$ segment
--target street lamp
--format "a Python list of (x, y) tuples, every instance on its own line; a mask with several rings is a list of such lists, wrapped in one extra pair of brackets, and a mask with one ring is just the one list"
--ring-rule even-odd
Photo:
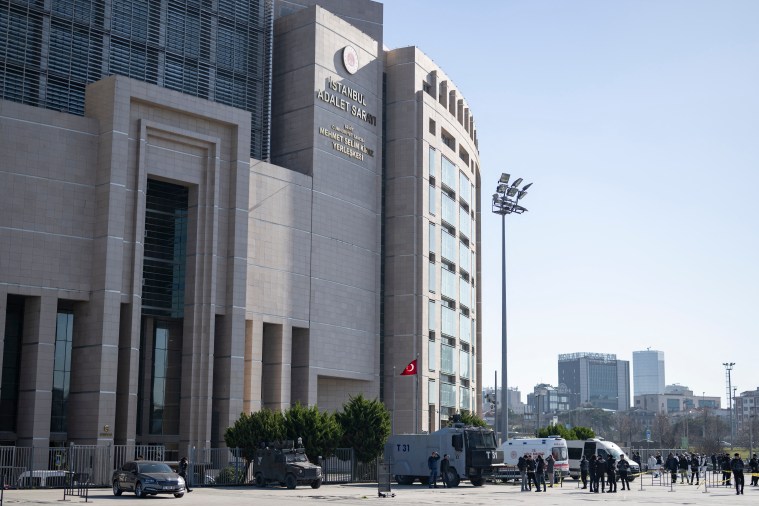
[(501, 366), (502, 372), (502, 388), (501, 392), (503, 412), (501, 427), (504, 440), (508, 440), (508, 392), (507, 369), (507, 359), (506, 280), (506, 238), (505, 217), (509, 214), (521, 214), (528, 210), (517, 203), (527, 195), (527, 190), (533, 183), (528, 183), (520, 189), (519, 187), (523, 180), (519, 178), (509, 185), (510, 174), (502, 173), (492, 198), (492, 212), (501, 215), (502, 219), (502, 362)]
[(726, 370), (728, 384), (727, 393), (728, 400), (729, 404), (729, 408), (731, 439), (730, 443), (731, 445), (731, 449), (732, 451), (735, 436), (734, 436), (733, 413), (731, 392), (732, 394), (731, 375), (732, 367), (736, 364), (731, 362), (729, 363), (722, 363)]

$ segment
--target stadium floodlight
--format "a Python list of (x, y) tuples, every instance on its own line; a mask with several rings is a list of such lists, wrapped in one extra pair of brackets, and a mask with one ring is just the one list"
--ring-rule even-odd
[(506, 269), (506, 239), (505, 216), (512, 213), (521, 214), (528, 210), (517, 203), (528, 194), (526, 190), (531, 187), (533, 183), (529, 183), (520, 190), (518, 187), (524, 179), (518, 178), (508, 187), (510, 175), (503, 172), (498, 182), (496, 193), (493, 195), (492, 212), (501, 215), (502, 219), (502, 333), (501, 394), (502, 418), (496, 421), (496, 433), (499, 429), (505, 441), (509, 438), (509, 427), (508, 412), (509, 408), (508, 397), (507, 352)]

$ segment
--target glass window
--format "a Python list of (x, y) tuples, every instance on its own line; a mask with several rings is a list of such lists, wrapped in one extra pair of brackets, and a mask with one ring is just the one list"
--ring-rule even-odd
[(436, 264), (432, 262), (428, 262), (428, 291), (434, 293), (436, 292)]
[(471, 185), (467, 177), (464, 172), (459, 172), (459, 195), (462, 200), (468, 204), (470, 204), (471, 192)]
[(441, 313), (441, 333), (448, 336), (453, 337), (457, 337), (456, 326), (456, 314), (454, 310), (449, 308), (445, 306), (442, 306)]
[(456, 263), (456, 241), (455, 237), (443, 229), (441, 232), (441, 253), (442, 257), (448, 260), (453, 263)]
[(463, 387), (463, 386), (459, 388), (460, 397), (460, 401), (459, 408), (464, 410), (471, 411), (471, 393), (468, 387)]
[(451, 190), (456, 191), (457, 175), (457, 170), (455, 165), (443, 155), (441, 158), (441, 169), (442, 173), (441, 177), (442, 183), (446, 186)]
[(456, 386), (448, 383), (441, 382), (440, 389), (440, 395), (441, 397), (440, 402), (441, 406), (455, 408), (456, 406)]
[(436, 228), (434, 223), (429, 223), (428, 231), (429, 249), (429, 253), (437, 253), (436, 245), (437, 247), (437, 239)]
[(441, 294), (446, 297), (452, 300), (456, 300), (457, 298), (456, 281), (457, 277), (455, 273), (452, 272), (447, 269), (443, 268), (441, 271)]
[(471, 252), (466, 244), (460, 241), (459, 246), (459, 267), (468, 273), (471, 273), (471, 267), (470, 263), (471, 257)]
[(436, 215), (436, 189), (434, 185), (429, 185), (428, 196), (428, 210), (430, 215)]
[(73, 312), (67, 311), (58, 311), (56, 325), (56, 334), (54, 358), (51, 421), (50, 432), (67, 432), (67, 409), (70, 387), (71, 365), (71, 355), (73, 339)]
[(470, 237), (471, 231), (471, 217), (468, 211), (464, 207), (459, 207), (459, 230), (461, 234), (467, 237)]
[(455, 227), (457, 219), (457, 207), (458, 207), (453, 199), (445, 193), (442, 193), (441, 197), (442, 216), (441, 214), (442, 220)]
[(429, 146), (428, 159), (428, 173), (429, 177), (436, 177), (436, 159), (437, 153), (435, 148)]
[(428, 330), (435, 331), (436, 329), (436, 305), (434, 301), (430, 300), (428, 302)]
[(471, 287), (468, 281), (462, 278), (459, 281), (459, 300), (460, 304), (468, 308), (471, 307)]
[(454, 359), (454, 347), (442, 343), (441, 348), (441, 372), (446, 374), (453, 375), (456, 373), (456, 365)]
[(459, 317), (460, 339), (462, 342), (469, 343), (471, 342), (471, 323), (469, 317), (460, 312)]
[(428, 382), (428, 404), (437, 404), (438, 400), (436, 381), (431, 378)]
[(468, 379), (470, 376), (470, 355), (468, 352), (461, 350), (459, 353), (459, 371), (460, 377)]
[(428, 367), (429, 371), (436, 371), (436, 342), (429, 339), (428, 344)]

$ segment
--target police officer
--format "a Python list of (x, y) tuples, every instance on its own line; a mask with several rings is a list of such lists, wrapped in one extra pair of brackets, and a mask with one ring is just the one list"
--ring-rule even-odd
[(597, 458), (595, 454), (590, 456), (588, 467), (589, 465), (590, 488), (590, 492), (594, 493), (598, 493), (598, 467)]
[(754, 454), (752, 458), (750, 459), (749, 464), (750, 470), (752, 475), (751, 486), (755, 486), (759, 485), (759, 459), (757, 459), (757, 454)]
[(535, 475), (536, 463), (534, 459), (533, 459), (531, 455), (527, 455), (527, 459), (526, 464), (527, 468), (528, 490), (531, 490), (532, 484), (534, 481), (537, 489), (538, 487)]
[(589, 467), (589, 463), (585, 455), (583, 455), (580, 462), (581, 479), (583, 483), (583, 489), (587, 489), (587, 482)]
[(606, 476), (606, 461), (602, 455), (597, 455), (597, 474), (596, 481), (600, 480), (600, 485), (601, 493), (605, 493), (605, 488), (606, 484), (605, 480)]
[(428, 467), (430, 471), (429, 482), (429, 488), (437, 488), (437, 481), (439, 465), (440, 456), (437, 452), (433, 451), (428, 459)]
[(740, 457), (740, 453), (735, 453), (733, 458), (730, 463), (730, 468), (732, 472), (734, 478), (736, 490), (736, 495), (742, 495), (744, 486), (744, 462)]
[(619, 478), (622, 485), (622, 490), (625, 490), (625, 487), (629, 492), (630, 488), (628, 479), (628, 475), (630, 466), (623, 453), (620, 457), (620, 460), (617, 465), (617, 469), (619, 474)]
[(606, 469), (607, 475), (607, 479), (609, 486), (609, 493), (617, 493), (616, 474), (616, 464), (615, 459), (613, 455), (609, 455), (607, 458)]
[(667, 459), (665, 466), (667, 470), (671, 473), (671, 479), (673, 484), (677, 482), (677, 473), (679, 465), (678, 459), (670, 452)]

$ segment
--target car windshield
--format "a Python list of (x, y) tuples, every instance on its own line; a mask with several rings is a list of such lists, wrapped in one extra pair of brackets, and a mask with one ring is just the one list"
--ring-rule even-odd
[(166, 464), (162, 463), (146, 463), (142, 464), (138, 464), (138, 473), (171, 473), (173, 472), (170, 467)]
[(496, 448), (494, 435), (492, 431), (470, 430), (466, 432), (469, 447), (472, 449), (492, 449)]
[(308, 460), (306, 455), (301, 453), (298, 453), (294, 454), (288, 454), (286, 458), (288, 462), (307, 462)]

